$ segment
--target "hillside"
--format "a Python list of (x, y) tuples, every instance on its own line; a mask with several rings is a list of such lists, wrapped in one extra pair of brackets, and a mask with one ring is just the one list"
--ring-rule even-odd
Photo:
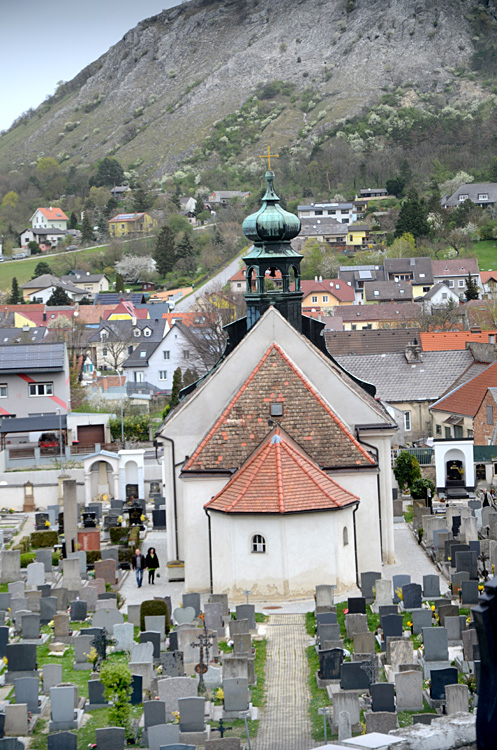
[[(201, 162), (203, 167), (254, 159), (268, 141), (279, 149), (308, 149), (337, 131), (336, 123), (368, 111), (390, 92), (395, 92), (394, 108), (439, 112), (448, 107), (461, 114), (496, 106), (489, 59), (495, 67), (495, 54), (490, 42), (494, 20), (488, 8), (461, 0), (306, 0), (192, 0), (141, 22), (107, 52), (33, 112), (21, 117), (18, 124), (0, 137), (0, 171), (6, 172), (36, 162), (41, 155), (54, 156), (66, 165), (87, 168), (106, 155), (114, 155), (126, 169), (134, 168), (150, 179), (170, 175), (189, 159)], [(349, 145), (355, 146), (349, 132)]]

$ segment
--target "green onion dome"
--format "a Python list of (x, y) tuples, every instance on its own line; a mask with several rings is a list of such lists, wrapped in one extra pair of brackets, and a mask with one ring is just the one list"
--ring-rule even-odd
[(274, 190), (274, 175), (273, 171), (267, 171), (265, 177), (268, 184), (261, 208), (256, 212), (250, 215), (243, 221), (242, 230), (247, 239), (253, 243), (276, 242), (288, 241), (296, 237), (300, 232), (301, 224), (297, 216), (283, 209), (279, 204), (279, 199)]

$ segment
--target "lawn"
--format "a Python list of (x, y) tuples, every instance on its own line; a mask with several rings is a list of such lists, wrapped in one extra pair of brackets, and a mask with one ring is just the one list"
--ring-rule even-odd
[(497, 240), (486, 240), (474, 243), (472, 250), (468, 252), (467, 257), (477, 257), (480, 271), (497, 270)]
[[(16, 277), (20, 286), (33, 278), (35, 268), (40, 261), (46, 258), (41, 255), (37, 255), (26, 259), (14, 261), (5, 261), (0, 264), (0, 289), (6, 291), (10, 290), (12, 279)], [(83, 260), (94, 254), (102, 252), (105, 246), (79, 250), (67, 257), (77, 256), (79, 260)], [(49, 265), (63, 257), (63, 252), (56, 255), (49, 256), (46, 261)]]

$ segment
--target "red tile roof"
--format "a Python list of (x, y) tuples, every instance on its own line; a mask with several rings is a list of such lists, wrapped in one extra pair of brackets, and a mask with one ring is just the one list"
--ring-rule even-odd
[(464, 350), (467, 342), (489, 343), (489, 335), (497, 335), (497, 330), (492, 330), (479, 333), (475, 333), (468, 331), (424, 332), (419, 334), (421, 341), (423, 351), (447, 351)]
[(451, 412), (474, 417), (488, 388), (491, 387), (497, 387), (497, 361), (490, 365), (482, 372), (463, 384), (435, 403), (431, 408), (438, 411)]
[(482, 284), (486, 284), (489, 280), (497, 281), (497, 271), (480, 271), (480, 279), (482, 283)]
[(315, 281), (305, 280), (301, 281), (301, 287), (304, 294), (304, 297), (313, 292), (329, 293), (335, 296), (340, 301), (348, 301), (353, 302), (355, 298), (354, 290), (342, 279), (327, 279), (320, 281)]
[(120, 303), (112, 309), (109, 310), (104, 313), (104, 319), (108, 319), (112, 315), (129, 315), (137, 319), (148, 319), (149, 315), (148, 310), (141, 308), (137, 309), (130, 300), (124, 300), (122, 299)]
[(60, 221), (62, 220), (69, 221), (69, 219), (65, 213), (60, 208), (54, 207), (56, 208), (50, 207), (49, 208), (43, 207), (39, 207), (37, 210), (43, 214), (47, 220), (54, 221)]
[(281, 431), (277, 427), (264, 440), (240, 470), (233, 476), (225, 487), (203, 507), (213, 510), (229, 513), (244, 513), (285, 514), (329, 510), (338, 510), (358, 502), (359, 498), (344, 489), (324, 472)]
[(270, 420), (272, 403), (282, 403), (283, 415), (276, 418), (278, 422), (297, 443), (304, 446), (308, 454), (319, 466), (328, 467), (351, 466), (370, 466), (376, 462), (298, 369), (281, 348), (273, 343), (186, 463), (184, 471), (208, 471), (212, 469), (230, 469), (239, 468), (271, 430)]

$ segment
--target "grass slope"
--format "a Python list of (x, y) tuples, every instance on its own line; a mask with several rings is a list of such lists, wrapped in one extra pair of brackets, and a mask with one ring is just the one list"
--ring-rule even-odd
[[(44, 255), (39, 255), (22, 260), (12, 261), (5, 261), (0, 264), (0, 289), (7, 291), (11, 286), (13, 277), (16, 277), (20, 286), (32, 278), (37, 265), (41, 260), (46, 261), (49, 265), (64, 256), (61, 254), (56, 255), (50, 255), (47, 259)], [(102, 246), (74, 251), (79, 260), (83, 261), (94, 254), (102, 252), (105, 246)]]

